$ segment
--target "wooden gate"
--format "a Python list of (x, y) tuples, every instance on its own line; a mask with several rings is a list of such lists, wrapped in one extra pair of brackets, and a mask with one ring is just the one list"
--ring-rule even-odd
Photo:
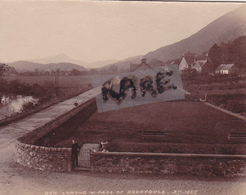
[(78, 158), (78, 163), (81, 168), (86, 170), (87, 168), (89, 171), (90, 167), (90, 154), (92, 150), (98, 150), (99, 148), (99, 144), (83, 144), (83, 145), (80, 150)]

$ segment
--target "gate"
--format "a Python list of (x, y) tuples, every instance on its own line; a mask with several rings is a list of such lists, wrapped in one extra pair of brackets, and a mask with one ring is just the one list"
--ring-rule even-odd
[(83, 144), (83, 145), (80, 150), (78, 158), (78, 164), (80, 168), (81, 166), (81, 169), (86, 170), (90, 170), (90, 154), (92, 150), (98, 150), (99, 148), (99, 144)]

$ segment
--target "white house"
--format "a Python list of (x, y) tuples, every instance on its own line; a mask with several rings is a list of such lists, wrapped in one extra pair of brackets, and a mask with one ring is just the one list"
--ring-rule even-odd
[(199, 57), (202, 59), (198, 59), (196, 55), (183, 55), (183, 56), (179, 65), (179, 69), (182, 74), (182, 71), (190, 69), (194, 69), (198, 72), (205, 72), (209, 73), (215, 71), (213, 70), (212, 69), (212, 63), (208, 56), (208, 55)]
[(216, 68), (215, 73), (218, 74), (230, 74), (235, 73), (235, 64), (221, 64), (220, 66)]

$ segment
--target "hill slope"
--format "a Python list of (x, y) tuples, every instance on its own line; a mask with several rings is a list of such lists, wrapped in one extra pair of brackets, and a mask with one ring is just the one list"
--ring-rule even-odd
[(46, 57), (46, 58), (39, 59), (33, 60), (28, 60), (28, 61), (41, 64), (58, 63), (64, 62), (65, 63), (77, 64), (78, 65), (83, 66), (87, 65), (87, 63), (83, 61), (75, 60), (71, 59), (71, 58), (64, 54), (58, 54), (58, 55)]
[(37, 70), (42, 71), (49, 71), (58, 69), (63, 70), (67, 70), (76, 69), (81, 71), (86, 69), (84, 67), (76, 64), (68, 63), (55, 63), (43, 64), (26, 61), (18, 61), (16, 62), (10, 63), (8, 64), (16, 69), (16, 70), (21, 72), (26, 71), (33, 71)]
[(222, 42), (227, 42), (233, 40), (238, 37), (246, 34), (246, 5), (240, 8), (226, 14), (208, 25), (195, 34), (179, 42), (160, 48), (145, 55), (145, 58), (149, 61), (155, 58), (164, 61), (181, 57), (185, 53), (189, 51), (191, 52), (198, 53), (198, 54), (209, 50), (215, 43), (219, 44)]

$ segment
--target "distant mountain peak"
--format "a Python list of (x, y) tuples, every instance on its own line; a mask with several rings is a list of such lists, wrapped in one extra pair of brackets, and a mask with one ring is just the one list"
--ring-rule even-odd
[(48, 57), (51, 58), (55, 58), (68, 59), (72, 59), (65, 54), (61, 53), (53, 56)]
[(42, 71), (49, 71), (59, 69), (63, 71), (75, 69), (82, 71), (86, 70), (85, 69), (83, 66), (75, 64), (68, 62), (50, 63), (44, 64), (32, 62), (26, 61), (18, 61), (8, 64), (13, 67), (18, 71), (22, 72), (27, 71), (33, 71), (37, 70)]
[(42, 64), (57, 63), (68, 63), (77, 64), (82, 66), (86, 66), (87, 64), (87, 63), (83, 61), (77, 60), (72, 59), (65, 54), (61, 53), (56, 55), (43, 58), (40, 59), (30, 60), (29, 61)]

